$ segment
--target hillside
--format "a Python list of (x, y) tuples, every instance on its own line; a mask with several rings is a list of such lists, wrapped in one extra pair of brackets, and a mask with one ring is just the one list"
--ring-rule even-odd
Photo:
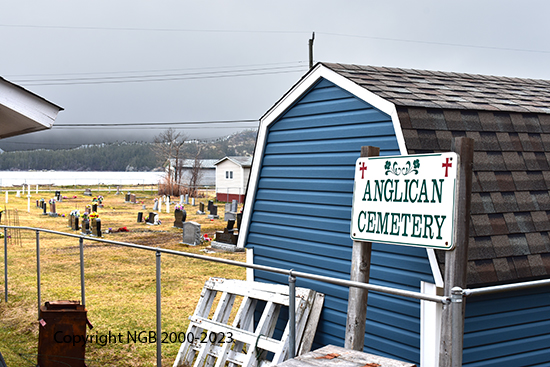
[[(154, 154), (154, 143), (132, 142), (116, 142), (118, 143), (81, 146), (75, 149), (22, 151), (6, 152), (0, 153), (0, 170), (30, 170), (105, 171), (148, 171), (159, 169), (165, 161)], [(200, 159), (219, 159), (225, 156), (252, 156), (254, 149), (257, 130), (246, 130), (211, 142), (191, 141), (184, 144), (182, 158), (194, 158), (200, 147)]]

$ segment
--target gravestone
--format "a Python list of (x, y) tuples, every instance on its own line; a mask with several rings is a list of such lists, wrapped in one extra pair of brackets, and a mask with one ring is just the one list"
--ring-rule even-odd
[(71, 224), (72, 224), (71, 228), (74, 230), (78, 230), (80, 228), (79, 225), (79, 217), (77, 216), (71, 216)]
[(44, 201), (42, 205), (43, 210), (43, 214), (46, 215), (47, 215), (47, 205)]
[(225, 205), (224, 221), (233, 220), (233, 222), (236, 218), (236, 212), (232, 210), (233, 205), (231, 204), (233, 203), (226, 203)]
[(185, 204), (189, 205), (189, 194), (185, 194)]
[(40, 207), (40, 202), (37, 198), (36, 203), (36, 207)]
[(181, 228), (183, 228), (183, 225), (186, 219), (187, 214), (185, 210), (185, 209), (182, 208), (182, 210), (175, 210), (174, 213), (175, 219), (174, 223), (174, 227)]
[(56, 206), (56, 202), (54, 201), (50, 203), (50, 208), (49, 215), (52, 216), (57, 217)]
[(138, 212), (137, 215), (137, 222), (139, 223), (143, 222), (143, 212)]
[(237, 213), (236, 218), (237, 216), (236, 220), (237, 228), (240, 229), (241, 227), (243, 213), (241, 212), (239, 213)]
[(195, 222), (189, 221), (191, 222), (184, 222), (182, 227), (183, 231), (183, 239), (182, 243), (191, 245), (196, 246), (201, 244), (201, 225)]
[(184, 195), (180, 195), (180, 199), (179, 203), (182, 204), (183, 204), (184, 200)]
[(130, 194), (130, 202), (134, 204), (136, 204), (136, 195), (134, 194)]
[(212, 207), (214, 204), (213, 200), (209, 200), (208, 203), (208, 211), (212, 211)]
[(90, 223), (89, 218), (85, 217), (87, 218), (83, 218), (82, 222), (81, 233), (86, 235), (90, 233)]
[(98, 204), (97, 203), (93, 203), (92, 206), (92, 212), (97, 212), (98, 206)]
[(55, 197), (57, 201), (60, 201), (61, 199), (61, 193), (58, 189), (56, 192), (55, 190)]
[(125, 202), (128, 202), (126, 203), (130, 202), (130, 197), (131, 193), (129, 192), (125, 194)]
[(194, 206), (195, 206), (195, 198), (193, 197), (191, 201), (191, 205)]
[(205, 206), (203, 202), (200, 202), (199, 205), (199, 209), (196, 214), (203, 215), (205, 214), (205, 210), (204, 212)]
[(235, 212), (235, 214), (238, 210), (238, 201), (234, 199), (233, 201), (232, 199), (231, 208), (231, 212)]
[(217, 211), (218, 207), (217, 205), (212, 205), (211, 208), (210, 213), (207, 218), (210, 219), (219, 219), (218, 210)]
[(226, 227), (223, 231), (217, 231), (215, 239), (211, 245), (214, 248), (220, 249), (233, 252), (236, 251), (242, 251), (242, 249), (238, 249), (236, 245), (238, 241), (238, 230), (234, 229), (235, 221), (233, 220), (229, 220)]
[(116, 195), (120, 195), (121, 194), (120, 191), (120, 186), (117, 186), (117, 190), (115, 194)]
[(150, 212), (147, 219), (146, 218), (146, 223), (152, 225), (156, 225), (160, 224), (159, 217), (159, 215), (158, 214), (154, 212)]
[(158, 199), (155, 199), (153, 209), (154, 211), (158, 211), (159, 209), (159, 203)]
[(84, 193), (82, 194), (88, 196), (92, 196), (92, 193), (90, 188), (86, 188)]
[(101, 226), (101, 219), (99, 218), (94, 218), (93, 220), (92, 218), (91, 229), (92, 235), (98, 237), (102, 237)]
[(19, 190), (16, 192), (16, 196), (17, 198), (21, 197), (21, 194)]

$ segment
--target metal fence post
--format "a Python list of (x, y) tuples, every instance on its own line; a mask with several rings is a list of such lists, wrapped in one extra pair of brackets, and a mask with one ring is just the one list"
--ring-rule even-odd
[(296, 351), (295, 343), (296, 339), (296, 332), (295, 328), (296, 324), (295, 317), (295, 312), (296, 308), (295, 306), (296, 292), (295, 287), (296, 279), (293, 275), (293, 268), (289, 272), (289, 276), (288, 280), (289, 284), (289, 327), (290, 325), (289, 332), (289, 358), (294, 358)]
[(462, 366), (463, 343), (464, 321), (464, 293), (462, 288), (458, 287), (453, 287), (451, 290), (451, 311), (452, 315), (451, 336), (452, 340), (451, 351), (451, 367), (458, 367)]
[(85, 286), (84, 265), (84, 258), (83, 239), (82, 236), (79, 240), (80, 254), (80, 270), (81, 290), (81, 302), (84, 307), (86, 306), (85, 291)]
[(156, 338), (157, 346), (157, 366), (160, 367), (162, 366), (162, 356), (161, 352), (162, 348), (161, 339), (161, 293), (161, 254), (158, 250), (156, 253), (156, 332), (157, 340)]
[(7, 304), (8, 300), (8, 272), (7, 253), (7, 229), (5, 226), (4, 231), (4, 260), (5, 262), (4, 267), (5, 287), (5, 301)]
[(36, 242), (37, 264), (37, 292), (38, 314), (38, 319), (40, 319), (41, 294), (41, 285), (40, 272), (41, 274), (40, 267), (40, 231), (36, 229)]

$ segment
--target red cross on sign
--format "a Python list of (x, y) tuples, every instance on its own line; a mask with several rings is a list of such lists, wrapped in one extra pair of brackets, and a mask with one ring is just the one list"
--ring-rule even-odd
[(364, 174), (367, 169), (366, 165), (365, 167), (365, 162), (362, 162), (362, 167), (361, 165), (359, 169), (362, 171), (362, 179), (364, 179)]
[(448, 177), (448, 170), (451, 166), (452, 168), (452, 162), (449, 162), (449, 158), (447, 156), (446, 161), (446, 162), (442, 164), (442, 167), (445, 168), (445, 177)]

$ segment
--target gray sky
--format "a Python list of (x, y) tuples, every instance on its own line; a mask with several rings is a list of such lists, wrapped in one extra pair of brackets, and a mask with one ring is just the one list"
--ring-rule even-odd
[[(53, 130), (0, 140), (0, 149), (17, 150), (38, 148), (40, 141), (56, 148), (64, 148), (73, 143), (94, 143), (117, 140), (150, 140), (168, 126), (146, 123), (204, 122), (196, 125), (173, 125), (191, 137), (202, 139), (218, 137), (256, 125), (252, 123), (206, 123), (212, 121), (258, 120), (308, 69), (308, 39), (315, 30), (314, 60), (369, 65), (424, 69), (544, 79), (550, 79), (550, 23), (547, 18), (550, 11), (550, 2), (530, 0), (516, 1), (497, 0), (429, 1), (353, 1), (240, 1), (96, 0), (87, 2), (63, 0), (37, 1), (16, 1), (0, 0), (0, 75), (65, 108), (59, 115)], [(68, 124), (133, 124), (118, 128), (62, 128)]]

